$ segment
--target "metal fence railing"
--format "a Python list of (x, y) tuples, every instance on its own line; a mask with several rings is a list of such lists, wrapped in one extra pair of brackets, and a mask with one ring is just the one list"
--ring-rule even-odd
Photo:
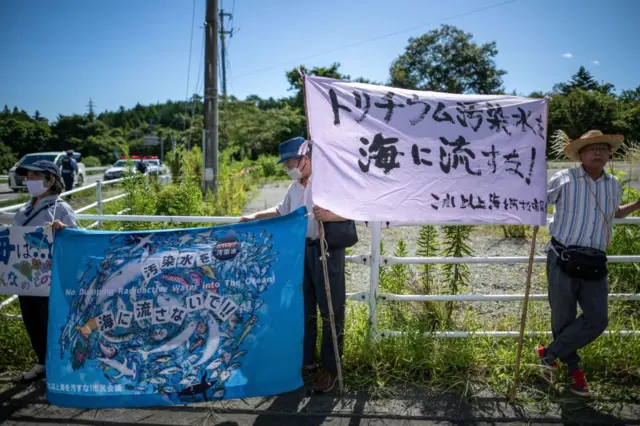
[[(119, 199), (123, 198), (126, 194), (121, 194), (105, 199), (102, 196), (102, 190), (104, 186), (114, 185), (125, 180), (121, 178), (103, 182), (100, 181), (90, 184), (63, 193), (59, 196), (65, 197), (94, 188), (96, 188), (96, 201), (75, 211), (77, 214), (94, 208), (101, 214), (104, 205)], [(11, 212), (14, 212), (26, 204), (22, 203), (0, 208), (0, 213), (4, 216), (12, 216), (16, 214)], [(18, 300), (18, 295), (14, 295), (0, 303), (0, 311), (11, 304)], [(21, 315), (13, 315), (5, 314), (4, 317), (9, 319), (18, 320), (22, 319)], [(91, 229), (101, 224), (102, 223), (97, 221), (87, 226), (87, 229)], [(119, 214), (126, 212), (128, 208), (118, 213)]]
[[(509, 303), (524, 300), (524, 294), (468, 294), (446, 295), (414, 295), (379, 293), (380, 268), (400, 264), (522, 264), (528, 262), (528, 257), (522, 256), (498, 257), (405, 257), (381, 256), (382, 229), (397, 226), (408, 226), (421, 225), (417, 223), (398, 224), (375, 222), (357, 222), (361, 226), (365, 226), (371, 228), (371, 252), (365, 255), (357, 255), (347, 256), (347, 262), (369, 266), (370, 270), (369, 291), (363, 292), (347, 293), (347, 297), (356, 302), (369, 303), (369, 321), (372, 332), (382, 337), (393, 337), (402, 335), (402, 332), (390, 330), (377, 330), (378, 304), (390, 301), (405, 302), (409, 301), (426, 302), (462, 301), (467, 302), (496, 302)], [(240, 219), (236, 217), (168, 216), (154, 216), (126, 215), (124, 211), (116, 215), (103, 215), (100, 209), (96, 214), (84, 214), (80, 213), (101, 204), (97, 202), (76, 211), (78, 220), (95, 221), (92, 226), (105, 221), (130, 222), (207, 223), (235, 223)], [(464, 338), (476, 335), (499, 337), (517, 337), (520, 332), (514, 331), (448, 331), (427, 333), (431, 336), (439, 338)], [(609, 263), (621, 263), (640, 262), (640, 255), (609, 256)], [(609, 300), (640, 301), (640, 294), (609, 294)], [(625, 224), (640, 225), (640, 218), (615, 219), (614, 224)], [(529, 298), (534, 301), (542, 301), (548, 299), (546, 294), (533, 294)], [(625, 330), (616, 332), (617, 335), (640, 335), (640, 331)], [(540, 263), (545, 261), (545, 257), (537, 256), (533, 261)], [(106, 200), (102, 200), (102, 204), (122, 197), (116, 196)], [(548, 332), (530, 332), (531, 336)], [(6, 300), (0, 307), (1, 310), (5, 305)]]

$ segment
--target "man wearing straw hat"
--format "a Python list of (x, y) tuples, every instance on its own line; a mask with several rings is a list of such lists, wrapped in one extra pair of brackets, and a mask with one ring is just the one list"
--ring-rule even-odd
[[(552, 238), (547, 251), (547, 275), (553, 342), (546, 346), (540, 345), (536, 350), (543, 379), (553, 385), (558, 367), (557, 359), (568, 365), (570, 391), (578, 396), (587, 397), (591, 396), (584, 372), (580, 368), (580, 358), (576, 351), (592, 342), (604, 332), (608, 324), (608, 287), (606, 250), (611, 243), (613, 218), (622, 218), (640, 209), (640, 200), (621, 207), (622, 189), (619, 180), (605, 171), (606, 164), (623, 142), (623, 135), (605, 135), (597, 130), (592, 130), (573, 141), (566, 140), (564, 152), (569, 159), (581, 163), (579, 166), (560, 171), (551, 178), (548, 187), (548, 203), (554, 205), (554, 214), (549, 226), (549, 232)], [(578, 303), (583, 313), (576, 319)]]
[[(303, 287), (304, 299), (304, 317), (303, 371), (306, 376), (316, 371), (314, 391), (319, 392), (330, 392), (335, 386), (338, 379), (339, 366), (336, 360), (329, 319), (329, 305), (325, 287), (318, 225), (317, 221), (325, 222), (345, 222), (346, 220), (329, 211), (313, 205), (311, 194), (311, 149), (308, 141), (301, 137), (297, 137), (279, 144), (280, 158), (277, 164), (282, 164), (293, 181), (283, 201), (276, 206), (241, 218), (240, 222), (259, 220), (287, 214), (303, 206), (310, 212), (307, 231)], [(331, 303), (334, 315), (339, 357), (342, 354), (346, 297), (345, 258), (345, 247), (351, 245), (348, 243), (344, 246), (329, 246), (327, 260), (328, 276), (330, 285)], [(323, 369), (316, 369), (317, 308), (319, 308), (322, 318), (321, 360)]]

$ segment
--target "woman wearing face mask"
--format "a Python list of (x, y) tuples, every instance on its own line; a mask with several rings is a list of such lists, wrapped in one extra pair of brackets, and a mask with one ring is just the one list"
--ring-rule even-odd
[[(51, 223), (54, 232), (66, 227), (74, 228), (78, 227), (75, 215), (71, 207), (58, 196), (63, 192), (64, 187), (59, 168), (53, 163), (49, 161), (38, 161), (30, 165), (19, 167), (16, 171), (17, 175), (26, 177), (27, 189), (33, 198), (17, 212), (13, 219), (13, 226), (45, 226)], [(24, 324), (38, 359), (37, 364), (30, 370), (23, 374), (23, 379), (30, 380), (44, 374), (46, 356), (49, 297), (19, 296), (19, 300)]]

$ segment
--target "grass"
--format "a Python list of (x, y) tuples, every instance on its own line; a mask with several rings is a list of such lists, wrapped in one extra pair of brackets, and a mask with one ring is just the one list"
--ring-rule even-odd
[[(492, 302), (467, 302), (457, 304), (455, 314), (447, 326), (430, 318), (440, 313), (443, 302), (389, 302), (378, 301), (378, 330), (392, 330), (404, 333), (403, 337), (383, 338), (369, 338), (367, 306), (349, 301), (344, 361), (346, 382), (349, 390), (385, 396), (395, 393), (419, 390), (440, 393), (450, 391), (469, 397), (480, 391), (500, 396), (506, 395), (512, 383), (517, 343), (517, 339), (507, 338), (474, 337), (467, 339), (438, 339), (430, 335), (424, 335), (423, 331), (472, 331), (476, 330), (519, 331), (522, 302), (515, 303), (517, 310), (505, 311), (496, 319), (477, 316), (474, 307)], [(638, 302), (611, 302), (609, 306), (610, 330), (614, 336), (602, 336), (579, 352), (592, 389), (604, 398), (595, 403), (609, 405), (604, 409), (612, 409), (614, 401), (640, 402), (640, 337), (614, 335), (619, 330), (639, 330), (637, 322)], [(536, 359), (533, 349), (540, 343), (549, 343), (549, 337), (539, 336), (525, 338), (520, 381), (520, 402), (533, 401), (541, 408), (566, 392), (567, 383), (562, 374), (553, 394), (537, 377)], [(425, 294), (413, 281), (419, 281), (421, 266), (396, 265), (382, 273), (379, 286), (381, 292)], [(637, 293), (636, 282), (640, 272), (636, 264), (613, 264), (610, 273), (611, 291)], [(637, 227), (617, 226), (611, 254), (639, 254)], [(527, 331), (547, 332), (550, 328), (550, 313), (547, 301), (531, 301), (528, 308)], [(507, 228), (516, 230), (507, 236), (504, 228), (495, 226), (478, 226), (474, 231), (475, 235), (498, 240), (505, 238), (530, 238), (530, 227)], [(537, 264), (531, 281), (536, 292), (546, 292), (545, 268)], [(548, 228), (541, 227), (538, 236), (539, 244), (549, 240)], [(637, 199), (637, 193), (632, 189), (625, 189), (625, 202)], [(403, 244), (399, 244), (394, 256), (406, 256)], [(449, 292), (446, 288), (434, 289), (427, 294)], [(394, 276), (402, 277), (402, 285), (395, 281)], [(419, 251), (427, 246), (418, 240)], [(408, 283), (405, 277), (412, 277)]]
[[(401, 311), (404, 318), (398, 322), (397, 311), (390, 303), (378, 302), (378, 329), (404, 332), (404, 336), (389, 338), (371, 338), (368, 327), (368, 308), (363, 304), (348, 302), (345, 338), (344, 366), (346, 385), (350, 392), (364, 392), (381, 397), (418, 391), (433, 393), (454, 392), (468, 398), (479, 392), (489, 392), (499, 397), (507, 394), (512, 384), (517, 343), (517, 339), (509, 338), (474, 337), (467, 339), (439, 339), (422, 333), (426, 326), (419, 313), (424, 309), (421, 303), (405, 304)], [(581, 351), (584, 369), (588, 376), (593, 391), (614, 401), (640, 402), (640, 337), (602, 336)], [(550, 342), (546, 337), (525, 337), (518, 398), (522, 401), (532, 400), (549, 402), (552, 398), (547, 385), (542, 386), (537, 376), (536, 359), (533, 349), (539, 344)], [(496, 321), (483, 321), (475, 316), (470, 306), (481, 302), (469, 302), (458, 306), (458, 314), (452, 327), (447, 330), (440, 328), (433, 331), (471, 331), (478, 330), (517, 331), (521, 313), (504, 316)], [(527, 331), (547, 331), (550, 327), (550, 314), (547, 302), (530, 302), (528, 313)], [(612, 322), (608, 329), (613, 332), (625, 329), (637, 330), (636, 321), (620, 314), (629, 308), (626, 302), (610, 303)], [(561, 367), (560, 380), (555, 389), (558, 393), (566, 392), (565, 367)], [(520, 302), (516, 304), (520, 312), (522, 306)]]

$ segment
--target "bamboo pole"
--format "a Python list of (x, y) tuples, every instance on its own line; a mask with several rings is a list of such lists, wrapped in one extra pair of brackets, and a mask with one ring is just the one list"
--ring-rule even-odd
[(324, 283), (328, 307), (333, 346), (335, 357), (340, 394), (344, 394), (344, 388), (340, 353), (339, 352), (339, 348), (335, 323), (335, 319), (332, 301), (329, 277), (328, 275), (327, 256), (327, 249), (324, 228), (322, 222), (318, 221), (319, 234), (321, 250), (321, 255), (324, 278)]
[(534, 261), (536, 241), (539, 228), (536, 224), (533, 229), (533, 231), (528, 266), (524, 299), (520, 324), (520, 331), (515, 364), (514, 379), (512, 387), (509, 394), (509, 401), (513, 404), (515, 400), (517, 389), (521, 359), (528, 308), (529, 297), (531, 284), (532, 270)]

